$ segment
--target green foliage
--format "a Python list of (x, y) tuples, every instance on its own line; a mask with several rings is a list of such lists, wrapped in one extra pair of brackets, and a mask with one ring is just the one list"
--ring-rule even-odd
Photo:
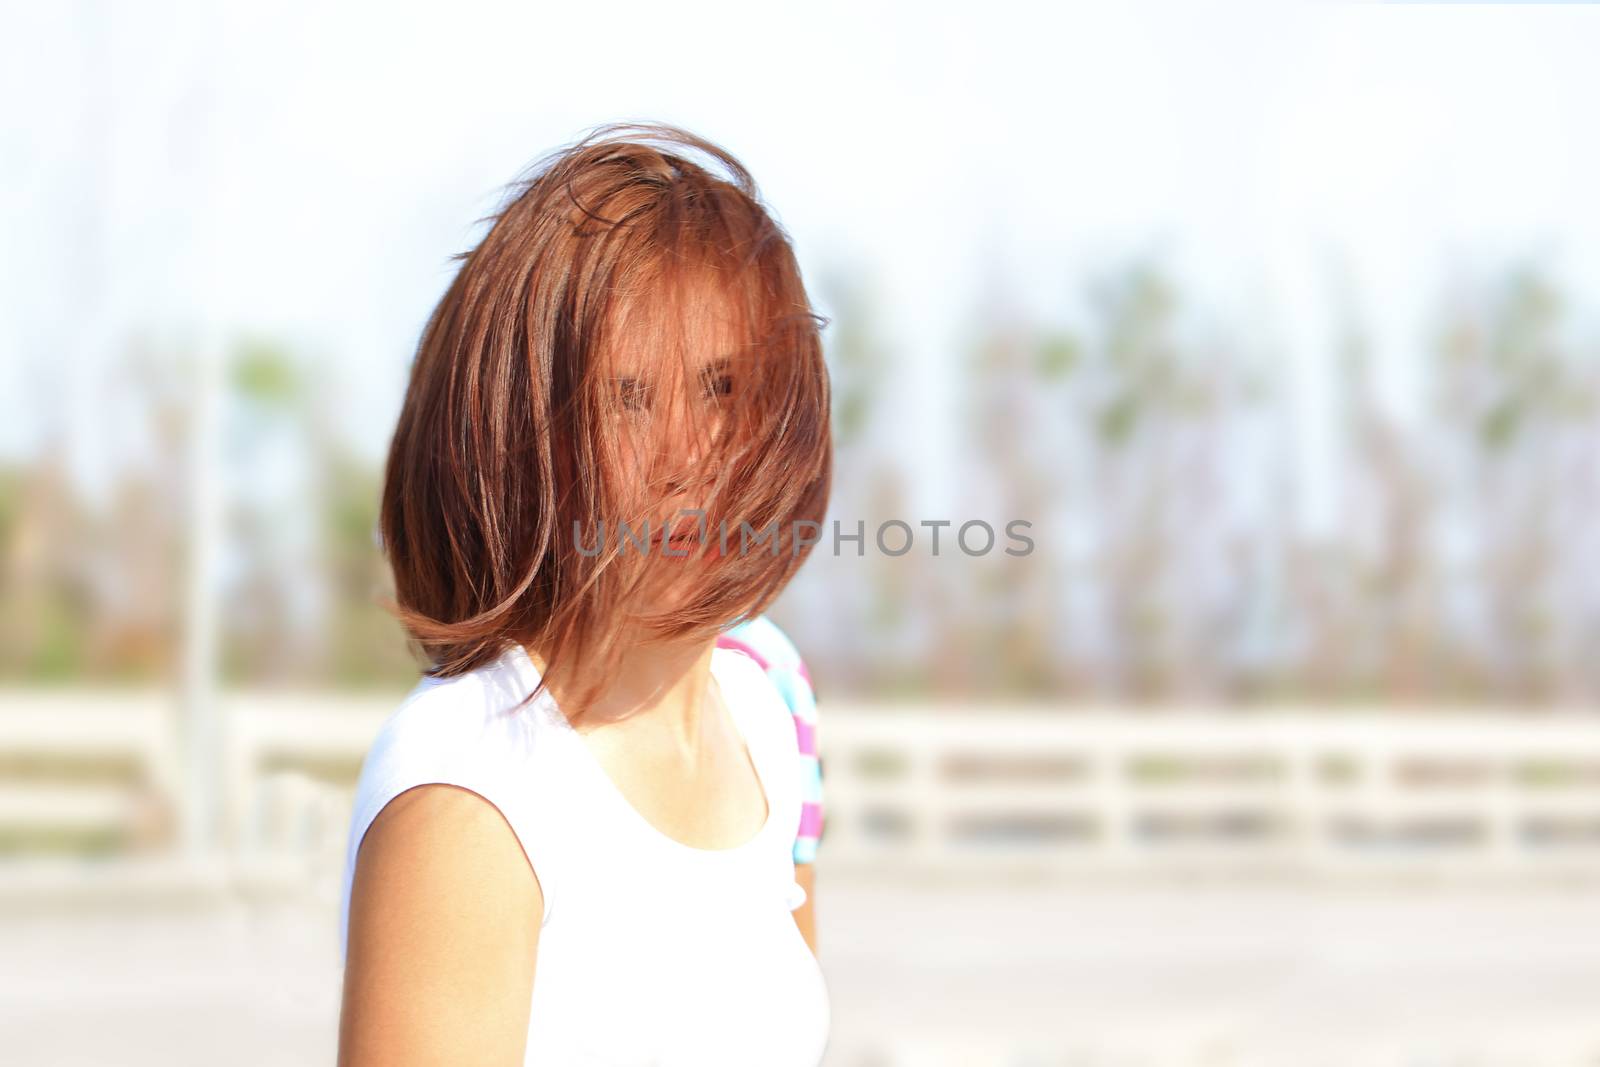
[(21, 519), (22, 497), (24, 482), (23, 472), (13, 467), (0, 468), (0, 554), (6, 554), (12, 545)]
[(81, 677), (85, 666), (85, 637), (90, 628), (89, 615), (81, 590), (70, 584), (56, 588), (56, 593), (38, 605), (32, 621), (35, 633), (30, 659), (22, 665), (25, 677), (47, 683), (66, 683)]
[(833, 312), (824, 336), (825, 348), (831, 378), (833, 435), (836, 446), (847, 449), (862, 439), (881, 395), (888, 368), (888, 354), (878, 339), (879, 331), (874, 312), (874, 301), (859, 281), (835, 270), (824, 272), (818, 286)]
[(255, 405), (283, 410), (293, 409), (304, 396), (300, 374), (288, 350), (277, 343), (259, 338), (251, 338), (242, 343), (235, 352), (230, 363), (230, 385), (236, 395)]
[(1036, 368), (1039, 375), (1047, 381), (1055, 381), (1066, 377), (1078, 368), (1083, 359), (1083, 347), (1074, 335), (1063, 333), (1046, 334), (1040, 344), (1036, 360)]
[(1485, 395), (1476, 408), (1446, 413), (1464, 421), (1480, 447), (1489, 453), (1504, 454), (1530, 437), (1567, 420), (1590, 416), (1594, 406), (1593, 390), (1583, 383), (1583, 369), (1575, 364), (1559, 340), (1558, 331), (1566, 311), (1566, 301), (1538, 268), (1526, 264), (1511, 271), (1495, 298), (1487, 303), (1486, 324), (1463, 317), (1450, 321), (1435, 349), (1442, 372), (1476, 382)]
[(1124, 444), (1131, 438), (1138, 424), (1140, 409), (1139, 398), (1129, 390), (1115, 397), (1112, 401), (1101, 408), (1096, 417), (1096, 433), (1102, 440), (1112, 444)]

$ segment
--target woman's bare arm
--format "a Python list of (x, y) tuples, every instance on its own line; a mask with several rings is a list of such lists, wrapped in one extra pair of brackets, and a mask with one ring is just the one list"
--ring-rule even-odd
[(541, 887), (517, 838), (497, 808), (476, 793), (450, 785), (424, 785), (399, 794), (373, 821), (360, 847), (353, 880), (339, 1038), (339, 1067), (399, 1067), (468, 1063), (490, 1067), (520, 1067), (524, 1057), (538, 938), (544, 905)]
[(806, 898), (800, 907), (794, 909), (792, 913), (803, 937), (812, 951), (813, 955), (817, 955), (817, 942), (815, 924), (815, 866), (811, 863), (800, 863), (795, 865), (796, 882), (806, 891)]

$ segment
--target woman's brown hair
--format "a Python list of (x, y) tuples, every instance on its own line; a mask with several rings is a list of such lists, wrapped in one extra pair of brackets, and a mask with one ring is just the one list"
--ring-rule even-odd
[[(831, 484), (830, 389), (819, 334), (828, 322), (811, 309), (789, 238), (762, 204), (751, 174), (728, 151), (681, 128), (657, 123), (608, 124), (537, 161), (510, 189), (477, 247), (450, 257), (463, 263), (423, 330), (385, 468), (379, 531), (395, 581), (395, 599), (385, 602), (429, 661), (425, 674), (448, 678), (487, 664), (517, 642), (544, 660), (540, 683), (580, 694), (597, 692), (633, 640), (710, 640), (729, 624), (763, 612), (804, 562), (820, 528)], [(728, 550), (679, 562), (642, 538), (666, 520)], [(674, 582), (680, 599), (658, 611), (649, 596)], [(725, 178), (690, 157), (696, 153), (723, 167)], [(673, 508), (680, 503), (704, 510), (701, 519)]]

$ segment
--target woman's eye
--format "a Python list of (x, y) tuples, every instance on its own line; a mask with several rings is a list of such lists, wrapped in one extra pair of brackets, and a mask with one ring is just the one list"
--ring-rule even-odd
[(619, 398), (624, 408), (631, 411), (643, 410), (647, 405), (648, 399), (645, 387), (635, 379), (617, 379), (617, 385)]
[(722, 398), (731, 395), (733, 388), (732, 376), (725, 374), (709, 376), (705, 381), (706, 395), (716, 398)]

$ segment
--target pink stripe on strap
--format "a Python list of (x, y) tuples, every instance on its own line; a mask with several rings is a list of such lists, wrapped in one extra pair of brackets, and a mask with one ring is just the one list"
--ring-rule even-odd
[(799, 752), (803, 755), (817, 755), (815, 729), (812, 724), (798, 717), (794, 717), (797, 735)]
[(740, 652), (750, 657), (765, 671), (770, 667), (768, 661), (749, 644), (739, 639), (724, 634), (718, 637), (716, 643), (718, 647), (730, 648)]
[(822, 810), (820, 804), (815, 802), (804, 802), (802, 806), (800, 823), (798, 835), (802, 837), (816, 837), (820, 835), (822, 819)]

